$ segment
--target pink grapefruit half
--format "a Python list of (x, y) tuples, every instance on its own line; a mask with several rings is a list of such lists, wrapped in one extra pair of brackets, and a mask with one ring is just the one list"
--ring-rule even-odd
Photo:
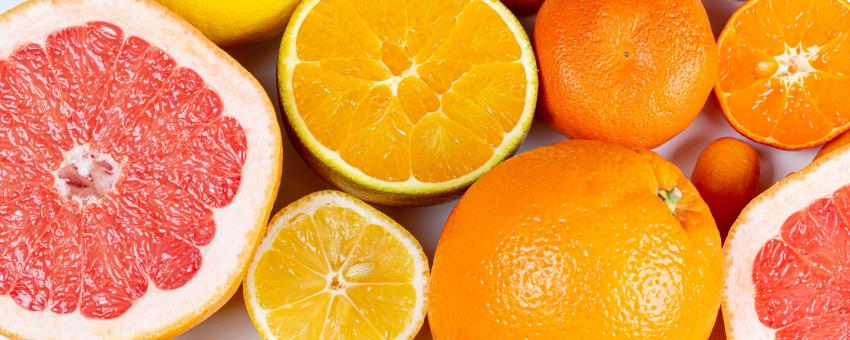
[(847, 339), (850, 335), (850, 149), (845, 147), (820, 158), (806, 168), (790, 175), (756, 198), (747, 206), (731, 229), (724, 247), (725, 274), (722, 306), (727, 334), (730, 339)]
[(175, 336), (215, 312), (237, 290), (252, 252), (262, 235), (279, 182), (281, 167), (281, 137), (276, 115), (264, 90), (245, 70), (191, 26), (152, 1), (139, 0), (33, 0), (0, 16), (0, 253), (0, 333), (16, 338), (155, 338)]

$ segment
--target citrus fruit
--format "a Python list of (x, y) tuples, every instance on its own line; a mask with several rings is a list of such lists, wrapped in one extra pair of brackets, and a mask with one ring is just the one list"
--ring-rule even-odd
[(850, 56), (850, 4), (845, 0), (790, 1), (784, 0), (754, 0), (746, 3), (731, 17), (718, 39), (720, 51), (720, 74), (715, 88), (724, 115), (734, 128), (752, 140), (783, 149), (803, 149), (823, 144), (850, 127), (850, 68), (847, 61)]
[(305, 0), (296, 10), (283, 38), (278, 67), (279, 90), (291, 139), (302, 156), (317, 172), (340, 188), (366, 201), (390, 205), (427, 205), (448, 199), (458, 194), (482, 174), (510, 155), (524, 138), (530, 126), (535, 106), (537, 86), (535, 59), (525, 33), (515, 17), (497, 0), (427, 0), (413, 1), (377, 0)]
[(850, 133), (845, 132), (826, 143), (823, 147), (819, 150), (814, 159), (816, 160), (831, 152), (837, 150), (850, 143)]
[(156, 0), (188, 21), (197, 28), (212, 41), (221, 46), (230, 46), (256, 42), (269, 39), (282, 32), (293, 11), (299, 2), (298, 0), (245, 0), (235, 1), (181, 0)]
[(430, 293), (429, 324), (436, 339), (557, 339), (566, 337), (578, 339), (611, 338), (706, 339), (711, 331), (720, 303), (722, 263), (720, 239), (709, 210), (695, 189), (674, 165), (649, 151), (636, 151), (600, 141), (571, 140), (525, 152), (500, 164), (470, 187), (449, 216), (435, 252)]
[(427, 260), (418, 242), (402, 227), (385, 215), (352, 196), (336, 191), (323, 191), (306, 196), (276, 213), (269, 225), (269, 232), (262, 242), (250, 266), (243, 290), (248, 311), (254, 324), (264, 339), (412, 339), (423, 324), (426, 312), (429, 269)]
[(146, 338), (171, 338), (212, 314), (235, 292), (263, 230), (279, 183), (281, 155), (280, 132), (272, 105), (262, 88), (245, 70), (188, 24), (157, 4), (145, 1), (76, 0), (70, 1), (40, 0), (28, 2), (0, 15), (0, 121), (0, 333), (15, 338), (43, 339)]
[(844, 148), (823, 156), (802, 170), (792, 174), (777, 183), (753, 200), (744, 210), (733, 226), (724, 246), (725, 271), (723, 298), (723, 311), (727, 333), (731, 339), (844, 339), (850, 334), (850, 302), (847, 298), (848, 284), (846, 269), (850, 263), (849, 251), (850, 243), (850, 188), (846, 174), (850, 169), (850, 154)]
[(725, 137), (716, 140), (707, 146), (699, 156), (691, 177), (692, 182), (709, 207), (721, 234), (721, 238), (725, 238), (729, 229), (741, 211), (758, 193), (758, 185), (760, 174), (760, 163), (758, 151), (746, 143), (732, 137)]
[(540, 68), (542, 116), (554, 129), (573, 138), (597, 139), (635, 147), (652, 148), (662, 144), (684, 130), (701, 110), (717, 77), (717, 49), (706, 12), (700, 0), (653, 1), (605, 0), (598, 1), (562, 0), (545, 2), (538, 13), (534, 29), (534, 41)]
[(506, 5), (509, 9), (517, 15), (522, 16), (531, 15), (537, 12), (544, 1), (542, 0), (502, 0), (502, 3)]

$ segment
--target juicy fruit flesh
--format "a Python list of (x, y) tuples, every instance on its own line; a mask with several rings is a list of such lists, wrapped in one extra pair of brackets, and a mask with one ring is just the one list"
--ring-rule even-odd
[(813, 338), (847, 338), (850, 334), (850, 256), (850, 185), (837, 190), (831, 197), (816, 200), (804, 209), (793, 214), (785, 221), (778, 236), (766, 242), (755, 258), (752, 277), (756, 290), (755, 307), (761, 322), (767, 327), (778, 330), (776, 334), (777, 339), (797, 339), (807, 336)]
[(847, 61), (850, 57), (850, 7), (841, 0), (801, 1), (761, 0), (751, 2), (729, 25), (721, 40), (721, 71), (718, 87), (732, 117), (744, 128), (770, 142), (791, 145), (804, 145), (844, 130), (850, 123), (850, 72)]
[(368, 223), (365, 218), (353, 210), (336, 206), (323, 206), (310, 215), (300, 214), (293, 217), (275, 237), (272, 247), (260, 255), (254, 275), (255, 289), (259, 306), (268, 311), (265, 320), (272, 332), (280, 338), (395, 338), (406, 329), (411, 320), (417, 301), (416, 290), (412, 282), (415, 277), (413, 259), (404, 245), (384, 227)]
[(78, 311), (85, 317), (107, 319), (121, 315), (153, 285), (164, 290), (180, 288), (196, 274), (202, 264), (202, 247), (210, 243), (216, 232), (212, 209), (229, 205), (239, 187), (247, 147), (244, 132), (237, 120), (222, 115), (223, 106), (220, 99), (193, 70), (178, 66), (169, 55), (138, 37), (125, 35), (119, 27), (105, 22), (92, 22), (55, 31), (42, 44), (26, 43), (0, 64), (0, 294), (8, 294), (23, 308), (34, 311), (48, 310), (62, 314)]
[(347, 163), (374, 178), (390, 182), (443, 182), (458, 178), (482, 167), (502, 144), (506, 134), (514, 129), (524, 111), (526, 92), (526, 70), (521, 60), (522, 50), (510, 28), (496, 11), (480, 0), (424, 1), (322, 0), (317, 3), (303, 21), (296, 38), (297, 63), (294, 67), (292, 85), (298, 111), (313, 136)]

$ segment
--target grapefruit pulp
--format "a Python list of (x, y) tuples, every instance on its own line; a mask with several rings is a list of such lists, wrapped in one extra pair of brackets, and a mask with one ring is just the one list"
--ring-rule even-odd
[(116, 2), (103, 0), (53, 1), (30, 1), (0, 16), (0, 32), (5, 37), (0, 44), (0, 295), (0, 334), (25, 338), (116, 338), (173, 336), (211, 314), (233, 294), (262, 233), (279, 180), (281, 153), (280, 132), (268, 97), (249, 74), (186, 23), (158, 5), (141, 0)]
[(846, 273), (850, 260), (850, 187), (845, 175), (850, 169), (850, 153), (844, 148), (818, 159), (807, 168), (784, 179), (749, 204), (731, 229), (725, 248), (725, 269), (723, 309), (727, 332), (730, 338), (757, 339), (847, 338), (850, 334), (850, 276)]

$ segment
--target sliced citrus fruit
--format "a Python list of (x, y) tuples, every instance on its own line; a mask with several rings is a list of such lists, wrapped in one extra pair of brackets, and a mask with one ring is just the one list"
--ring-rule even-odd
[(850, 4), (845, 0), (790, 1), (786, 0), (752, 0), (743, 5), (730, 19), (718, 40), (720, 51), (720, 74), (715, 89), (723, 111), (727, 119), (734, 128), (752, 140), (784, 149), (804, 149), (822, 144), (850, 128), (850, 67), (847, 61), (850, 57)]
[(240, 66), (188, 24), (155, 3), (141, 1), (81, 0), (69, 1), (39, 0), (25, 3), (0, 16), (0, 150), (0, 316), (0, 333), (13, 337), (38, 339), (149, 338), (171, 337), (209, 316), (235, 292), (253, 251), (261, 236), (279, 183), (281, 156), (280, 132), (271, 103), (260, 85)]
[(850, 150), (842, 148), (823, 156), (804, 169), (791, 175), (776, 184), (750, 203), (732, 227), (724, 247), (725, 263), (723, 310), (727, 333), (731, 339), (846, 339), (850, 334), (850, 277), (847, 270), (850, 266), (850, 180), (844, 175), (850, 171)]
[(423, 0), (419, 1), (373, 0), (305, 0), (295, 11), (283, 38), (278, 67), (280, 97), (285, 108), (290, 136), (300, 153), (317, 172), (341, 188), (364, 200), (391, 205), (425, 205), (447, 199), (459, 193), (482, 174), (510, 155), (518, 146), (528, 131), (533, 115), (537, 91), (536, 65), (528, 38), (516, 18), (497, 0)]
[(429, 272), (428, 262), (419, 244), (407, 231), (385, 215), (352, 196), (336, 191), (322, 191), (304, 197), (276, 213), (269, 224), (269, 230), (250, 265), (243, 289), (248, 312), (257, 329), (264, 339), (407, 339), (415, 337), (425, 318)]

